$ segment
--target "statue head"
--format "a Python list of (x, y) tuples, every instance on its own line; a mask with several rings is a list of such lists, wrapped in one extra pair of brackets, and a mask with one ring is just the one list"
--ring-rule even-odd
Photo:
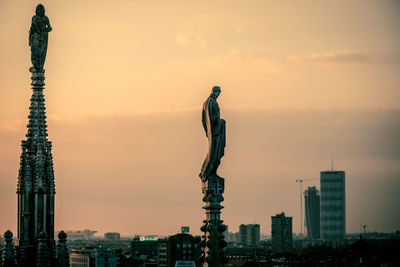
[(43, 17), (45, 14), (45, 9), (43, 5), (42, 4), (38, 4), (36, 8), (36, 12), (35, 12), (37, 16)]
[(221, 88), (219, 86), (215, 86), (212, 88), (211, 95), (212, 96), (216, 98), (220, 95), (221, 91)]

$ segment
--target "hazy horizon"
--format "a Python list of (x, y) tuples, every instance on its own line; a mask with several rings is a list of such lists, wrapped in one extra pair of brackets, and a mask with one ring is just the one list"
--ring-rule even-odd
[[(270, 233), (270, 217), (283, 211), (289, 216), (293, 216), (293, 232), (299, 232), (299, 185), (294, 181), (299, 178), (317, 180), (303, 182), (303, 191), (308, 186), (319, 186), (319, 172), (331, 169), (331, 156), (334, 160), (334, 169), (346, 171), (346, 190), (347, 232), (358, 232), (360, 224), (367, 224), (370, 231), (393, 232), (399, 229), (400, 217), (395, 211), (399, 209), (400, 171), (398, 164), (400, 156), (400, 110), (360, 111), (330, 110), (326, 111), (296, 110), (235, 111), (222, 109), (222, 115), (227, 121), (227, 147), (219, 172), (226, 180), (226, 186), (223, 218), (230, 231), (238, 231), (239, 224), (260, 223), (262, 233)], [(188, 225), (193, 233), (198, 234), (204, 215), (201, 198), (201, 184), (198, 174), (207, 148), (200, 120), (200, 111), (188, 111), (139, 115), (108, 115), (86, 116), (66, 119), (49, 117), (48, 124), (49, 135), (53, 145), (56, 180), (56, 229), (77, 230), (89, 228), (100, 232), (117, 231), (124, 235), (143, 234), (157, 234), (166, 235), (178, 232), (181, 226)], [(1, 146), (9, 152), (0, 158), (4, 165), (2, 169), (3, 184), (0, 201), (10, 203), (5, 211), (9, 216), (2, 220), (1, 228), (12, 228), (16, 223), (16, 197), (15, 192), (20, 150), (20, 141), (25, 132), (24, 121), (19, 121), (0, 128)]]

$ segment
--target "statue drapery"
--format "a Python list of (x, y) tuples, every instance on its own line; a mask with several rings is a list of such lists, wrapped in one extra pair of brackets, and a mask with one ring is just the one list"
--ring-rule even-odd
[(208, 139), (208, 146), (209, 148), (208, 153), (203, 163), (201, 170), (200, 176), (204, 182), (206, 180), (210, 177), (217, 174), (217, 170), (220, 164), (220, 160), (224, 155), (224, 151), (226, 143), (225, 128), (225, 120), (220, 118), (220, 109), (218, 104), (216, 100), (220, 93), (220, 87), (216, 86), (212, 89), (212, 93), (204, 103), (203, 105), (202, 118), (202, 122), (206, 135)]
[(44, 64), (47, 52), (48, 38), (48, 34), (52, 29), (48, 18), (45, 14), (45, 10), (43, 5), (39, 4), (36, 8), (36, 14), (32, 18), (32, 22), (29, 33), (29, 45), (31, 48), (31, 59), (33, 67), (37, 69), (43, 69)]

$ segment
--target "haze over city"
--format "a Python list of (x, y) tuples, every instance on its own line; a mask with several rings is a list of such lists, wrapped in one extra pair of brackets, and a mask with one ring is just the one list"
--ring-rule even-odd
[[(225, 178), (223, 219), (231, 231), (237, 231), (240, 224), (258, 222), (262, 233), (271, 234), (270, 217), (283, 211), (293, 218), (293, 231), (299, 233), (299, 178), (309, 179), (302, 186), (319, 186), (319, 171), (331, 169), (331, 157), (334, 162), (334, 169), (346, 171), (346, 202), (347, 232), (358, 232), (362, 223), (371, 231), (392, 232), (400, 229), (400, 93), (399, 89), (400, 79), (400, 3), (395, 1), (339, 1), (331, 2), (309, 1), (284, 2), (260, 1), (139, 1), (73, 0), (68, 1), (42, 1), (51, 20), (52, 26), (46, 63), (46, 101), (49, 139), (53, 142), (53, 150), (56, 185), (56, 229), (74, 230), (88, 228), (102, 232), (117, 231), (124, 235), (143, 234), (174, 234), (183, 225), (189, 225), (194, 234), (198, 234), (204, 215), (199, 174), (207, 149), (207, 141), (201, 123), (201, 106), (215, 84), (221, 86), (222, 93), (218, 100), (223, 117), (227, 123), (227, 147), (218, 173)], [(9, 229), (15, 232), (17, 223), (17, 206), (16, 189), (21, 142), (26, 132), (29, 101), (31, 94), (29, 73), (30, 59), (27, 35), (33, 10), (39, 1), (0, 0), (0, 74), (1, 85), (0, 126), (0, 234)]]

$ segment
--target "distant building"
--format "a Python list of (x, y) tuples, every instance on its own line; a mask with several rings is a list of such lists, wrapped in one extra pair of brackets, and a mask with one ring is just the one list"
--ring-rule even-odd
[(159, 239), (157, 243), (157, 266), (160, 267), (168, 267), (168, 239)]
[(115, 251), (102, 248), (88, 247), (82, 250), (71, 250), (70, 259), (70, 267), (117, 267), (117, 259)]
[[(93, 255), (91, 258), (90, 252), (77, 251), (73, 250), (72, 249), (70, 256), (70, 261), (71, 267), (95, 267), (95, 259)], [(93, 254), (95, 253), (93, 252), (92, 252)]]
[(250, 246), (257, 246), (260, 240), (260, 225), (258, 224), (250, 224), (246, 225), (242, 224), (239, 227), (240, 244), (245, 247)]
[(332, 171), (322, 171), (320, 176), (321, 192), (321, 214), (320, 219), (321, 223), (320, 228), (321, 238), (328, 241), (340, 241), (344, 239), (346, 231), (346, 222), (345, 199), (345, 171)]
[(178, 267), (196, 267), (195, 261), (176, 261), (175, 265), (173, 266)]
[(156, 258), (157, 254), (157, 245), (158, 237), (156, 236), (136, 236), (131, 243), (131, 252), (132, 256), (136, 257), (155, 258)]
[(307, 239), (315, 240), (320, 238), (320, 195), (318, 190), (314, 187), (310, 187), (304, 192), (305, 206), (305, 220), (307, 232)]
[(277, 250), (278, 251), (283, 251), (288, 250), (292, 248), (293, 241), (292, 232), (292, 217), (286, 217), (284, 212), (281, 213), (271, 217), (271, 233), (272, 245), (273, 249)]
[(70, 231), (66, 231), (66, 233), (68, 236), (68, 240), (87, 240), (92, 238), (94, 234), (98, 232), (99, 231), (86, 229), (84, 230)]
[(107, 240), (120, 240), (120, 233), (114, 232), (107, 232), (109, 233), (104, 233), (104, 239)]
[(188, 226), (182, 226), (181, 229), (181, 233), (190, 233), (190, 227)]
[(201, 240), (199, 236), (195, 237), (189, 234), (184, 233), (180, 233), (169, 237), (165, 239), (158, 240), (157, 245), (157, 266), (160, 267), (187, 266), (199, 266), (199, 260), (201, 253), (200, 242)]
[(236, 240), (238, 233), (234, 233), (226, 231), (224, 233), (225, 240), (229, 243), (237, 243), (237, 240)]
[(200, 241), (201, 241), (200, 237), (195, 237), (189, 234), (176, 234), (168, 238), (168, 266), (174, 266), (179, 260), (180, 266), (184, 266), (182, 265), (185, 261), (187, 263), (189, 262), (196, 263), (200, 257), (201, 250), (200, 247)]

